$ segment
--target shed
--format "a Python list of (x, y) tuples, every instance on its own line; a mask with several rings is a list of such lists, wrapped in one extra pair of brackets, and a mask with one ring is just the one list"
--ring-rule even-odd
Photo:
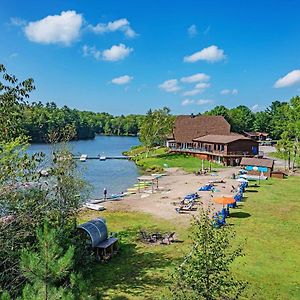
[(86, 244), (91, 247), (94, 251), (98, 260), (106, 260), (110, 258), (117, 253), (119, 248), (118, 243), (118, 239), (113, 236), (108, 236), (108, 232), (106, 223), (105, 219), (101, 218), (96, 218), (82, 224), (78, 227), (81, 232), (86, 239)]
[(274, 178), (284, 179), (284, 178), (288, 176), (287, 174), (281, 171), (272, 171), (271, 173), (271, 177)]
[(245, 170), (247, 170), (249, 175), (259, 175), (263, 172), (264, 176), (270, 177), (273, 170), (274, 162), (274, 160), (266, 158), (249, 158), (243, 157), (240, 163), (241, 166), (245, 168)]

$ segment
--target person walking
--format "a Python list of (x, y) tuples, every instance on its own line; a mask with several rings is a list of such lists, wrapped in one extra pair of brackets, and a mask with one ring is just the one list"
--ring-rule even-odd
[(105, 187), (103, 191), (104, 199), (105, 201), (107, 198), (107, 190)]

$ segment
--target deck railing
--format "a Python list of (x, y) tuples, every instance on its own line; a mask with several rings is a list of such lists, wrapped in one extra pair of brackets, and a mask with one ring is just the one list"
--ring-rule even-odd
[(209, 150), (205, 148), (183, 148), (169, 147), (170, 150), (176, 152), (194, 153), (197, 154), (208, 154), (212, 155), (229, 156), (253, 156), (253, 154), (251, 152), (247, 151), (229, 151), (229, 152), (217, 150)]

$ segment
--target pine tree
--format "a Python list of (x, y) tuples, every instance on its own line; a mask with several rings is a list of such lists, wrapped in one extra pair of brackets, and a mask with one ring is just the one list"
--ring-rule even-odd
[(58, 234), (54, 229), (50, 229), (46, 222), (43, 229), (37, 229), (37, 237), (38, 243), (37, 252), (23, 250), (21, 254), (21, 268), (24, 275), (29, 282), (24, 288), (22, 292), (22, 299), (26, 300), (32, 299), (41, 300), (64, 299), (68, 300), (74, 299), (73, 295), (66, 289), (68, 288), (62, 286), (62, 282), (66, 282), (70, 277), (73, 264), (74, 247), (70, 246), (65, 253), (63, 249), (58, 243)]
[(201, 208), (199, 217), (194, 219), (193, 225), (192, 236), (193, 243), (191, 251), (185, 258), (183, 262), (177, 269), (174, 275), (175, 285), (172, 290), (174, 299), (203, 299), (207, 300), (220, 299), (237, 299), (245, 287), (244, 283), (238, 280), (234, 279), (230, 271), (230, 266), (235, 259), (242, 255), (241, 248), (233, 249), (230, 242), (235, 233), (229, 227), (225, 227), (218, 229), (213, 227), (210, 215), (210, 209), (206, 210)]

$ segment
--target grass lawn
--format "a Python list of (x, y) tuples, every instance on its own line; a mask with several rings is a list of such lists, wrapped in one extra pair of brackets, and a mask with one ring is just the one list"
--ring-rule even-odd
[[(134, 162), (135, 160), (136, 164), (146, 170), (153, 170), (162, 171), (164, 167), (176, 167), (181, 168), (188, 172), (195, 172), (201, 169), (202, 165), (201, 160), (197, 158), (190, 155), (178, 154), (172, 154), (168, 153), (166, 148), (160, 148), (150, 151), (147, 158), (146, 153), (143, 147), (138, 147), (127, 153), (130, 155), (135, 155)], [(223, 167), (222, 165), (212, 162), (211, 163), (211, 167), (214, 169)], [(209, 162), (204, 159), (204, 168), (209, 168)]]
[[(233, 225), (237, 233), (235, 243), (246, 241), (244, 248), (245, 256), (238, 259), (232, 267), (237, 277), (250, 282), (244, 299), (300, 299), (300, 200), (299, 193), (300, 177), (291, 177), (286, 180), (273, 179), (261, 183), (260, 187), (249, 187), (245, 200), (238, 209), (232, 210), (232, 217), (228, 219), (228, 223)], [(105, 216), (110, 231), (117, 231), (121, 240), (121, 253), (106, 264), (96, 264), (93, 273), (92, 292), (99, 291), (105, 299), (169, 299), (169, 286), (172, 281), (169, 275), (173, 268), (173, 264), (178, 264), (181, 258), (187, 251), (189, 247), (188, 230), (169, 223), (163, 220), (155, 219), (149, 215), (140, 213), (120, 212), (89, 212), (82, 215), (80, 221), (85, 221), (99, 215)], [(139, 228), (155, 231), (176, 231), (183, 243), (176, 243), (169, 246), (157, 245), (145, 245), (137, 240)]]
[(247, 197), (241, 209), (236, 210), (236, 215), (241, 218), (231, 218), (234, 224), (237, 232), (237, 240), (241, 241), (246, 238), (246, 244), (244, 248), (245, 256), (237, 261), (234, 266), (235, 273), (241, 278), (246, 279), (250, 284), (248, 290), (248, 299), (300, 299), (300, 197), (299, 193), (300, 177), (291, 177), (286, 180), (274, 179), (263, 182), (259, 188), (249, 188), (254, 191), (246, 193)]
[[(178, 265), (181, 257), (188, 249), (188, 234), (186, 229), (179, 228), (163, 220), (156, 219), (147, 214), (127, 212), (89, 212), (81, 215), (80, 222), (83, 222), (100, 215), (106, 219), (110, 232), (117, 232), (121, 243), (121, 248), (120, 253), (107, 263), (96, 263), (93, 270), (92, 293), (100, 292), (104, 299), (164, 299), (169, 298), (169, 288), (172, 279), (170, 275), (174, 267), (174, 264)], [(169, 232), (176, 231), (177, 237), (185, 242), (174, 243), (170, 245), (153, 245), (145, 244), (139, 241), (139, 231), (142, 229), (151, 232)]]

